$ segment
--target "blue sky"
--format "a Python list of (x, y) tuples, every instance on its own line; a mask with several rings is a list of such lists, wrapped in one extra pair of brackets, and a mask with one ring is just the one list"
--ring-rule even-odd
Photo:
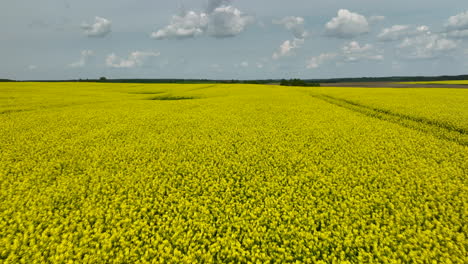
[(468, 74), (468, 6), (465, 0), (427, 1), (339, 0), (323, 1), (301, 0), (197, 0), (187, 1), (127, 0), (78, 1), (64, 0), (5, 0), (0, 3), (0, 78), (24, 79), (65, 79), (106, 77), (111, 78), (200, 78), (223, 79), (306, 78), (322, 78), (376, 76)]

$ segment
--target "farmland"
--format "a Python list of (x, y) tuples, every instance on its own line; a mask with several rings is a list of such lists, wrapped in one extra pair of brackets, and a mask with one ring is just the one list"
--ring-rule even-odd
[(0, 91), (0, 263), (147, 263), (275, 263), (285, 262), (308, 263), (467, 263), (468, 141), (468, 89), (415, 89), (315, 87), (285, 87), (270, 85), (224, 84), (107, 84), (85, 83), (1, 83)]
[(410, 82), (404, 82), (402, 83), (411, 84), (444, 84), (461, 85), (468, 85), (468, 80), (448, 80), (444, 81), (428, 81)]

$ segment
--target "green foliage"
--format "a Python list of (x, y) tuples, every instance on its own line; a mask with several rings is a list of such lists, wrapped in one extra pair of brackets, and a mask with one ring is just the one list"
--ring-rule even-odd
[[(409, 89), (309, 88), (295, 87), (284, 89), (269, 85), (224, 84), (214, 85), (67, 83), (9, 83), (0, 86), (0, 263), (361, 263), (467, 263), (467, 193), (468, 147), (461, 142), (466, 136), (462, 130), (439, 128), (438, 123), (454, 128), (468, 128), (467, 89)], [(204, 100), (147, 100), (159, 94), (172, 97), (196, 97)], [(459, 133), (455, 141), (451, 133)]]
[[(303, 80), (307, 83), (315, 84), (324, 83), (338, 83), (355, 82), (359, 83), (366, 82), (421, 82), (425, 83), (435, 81), (442, 81), (443, 84), (447, 81), (455, 81), (453, 80), (465, 81), (464, 84), (468, 79), (468, 75), (458, 75), (454, 76), (411, 76), (377, 77), (340, 78), (322, 79), (311, 79)], [(160, 84), (169, 83), (187, 84), (220, 83), (232, 83), (255, 84), (275, 84), (281, 81), (277, 79), (244, 80), (221, 80), (199, 79), (106, 79), (105, 81), (109, 83), (156, 83)], [(99, 79), (80, 79), (78, 80), (59, 80), (37, 81), (40, 82), (73, 82), (77, 81), (82, 82), (99, 82)], [(0, 79), (0, 83), (2, 81), (11, 81), (13, 80)]]
[(338, 83), (355, 82), (359, 83), (364, 82), (423, 82), (436, 81), (459, 80), (468, 80), (468, 75), (458, 75), (454, 76), (404, 76), (382, 77), (369, 77), (347, 78), (339, 78), (325, 79), (321, 79), (307, 80), (309, 81), (323, 83)]
[(321, 85), (318, 83), (306, 82), (300, 79), (292, 79), (288, 80), (283, 79), (280, 83), (281, 86), (294, 86), (313, 87), (317, 87)]

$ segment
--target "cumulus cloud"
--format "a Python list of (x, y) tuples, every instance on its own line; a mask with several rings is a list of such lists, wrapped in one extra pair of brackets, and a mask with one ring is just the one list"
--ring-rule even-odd
[(408, 29), (411, 28), (407, 25), (393, 25), (392, 27), (383, 29), (381, 33), (377, 36), (380, 41), (395, 41), (403, 38), (407, 36), (408, 36)]
[(300, 48), (304, 42), (304, 39), (299, 39), (295, 38), (294, 40), (290, 41), (291, 40), (287, 40), (281, 45), (280, 46), (279, 51), (275, 52), (272, 57), (274, 59), (278, 59), (282, 57), (290, 56), (290, 55), (294, 54), (294, 50)]
[(184, 12), (180, 15), (173, 16), (170, 22), (167, 26), (152, 33), (150, 37), (157, 39), (177, 39), (192, 38), (203, 35), (208, 35), (217, 38), (233, 37), (243, 32), (249, 24), (253, 23), (253, 18), (244, 14), (238, 9), (231, 5), (229, 5), (230, 1), (224, 0), (210, 0), (205, 12), (200, 12), (192, 11)]
[(454, 16), (451, 16), (448, 20), (445, 25), (446, 27), (447, 28), (451, 30), (463, 30), (468, 29), (468, 11), (464, 11), (466, 12), (463, 12)]
[(95, 21), (94, 24), (83, 23), (81, 27), (84, 31), (84, 34), (88, 36), (89, 37), (104, 37), (110, 33), (111, 32), (111, 28), (112, 22), (104, 18), (100, 17), (96, 16), (98, 17), (95, 17)]
[(453, 51), (458, 47), (458, 43), (455, 41), (447, 38), (440, 34), (435, 34), (429, 33), (427, 34), (405, 38), (399, 46), (398, 45), (400, 55), (406, 58), (411, 59), (428, 59), (435, 58), (447, 55), (449, 51)]
[(138, 67), (142, 66), (147, 59), (151, 57), (156, 57), (160, 55), (160, 53), (158, 52), (148, 52), (137, 51), (130, 53), (130, 54), (127, 59), (124, 59), (117, 56), (113, 53), (109, 55), (106, 59), (106, 64), (108, 67), (115, 68), (131, 68)]
[[(446, 24), (446, 28), (453, 27), (461, 30), (446, 31), (441, 33), (434, 33), (430, 31), (429, 27), (424, 25), (420, 26), (400, 25), (395, 25), (389, 28), (385, 28), (378, 36), (378, 40), (383, 41), (402, 41), (397, 47), (397, 54), (401, 57), (409, 59), (430, 59), (445, 56), (451, 51), (457, 49), (458, 45), (457, 41), (450, 38), (458, 38), (465, 37), (463, 27), (459, 27), (464, 23), (460, 23), (460, 16), (458, 15), (450, 18)], [(468, 31), (466, 33), (468, 37)]]
[(173, 16), (169, 25), (164, 28), (152, 33), (150, 37), (157, 39), (177, 39), (192, 38), (203, 34), (208, 24), (208, 16), (204, 13), (199, 14), (193, 11), (190, 11), (180, 16), (178, 15)]
[(286, 40), (280, 45), (279, 50), (272, 55), (272, 59), (278, 59), (282, 57), (290, 56), (290, 55), (294, 54), (294, 50), (298, 49), (303, 45), (308, 34), (304, 27), (304, 18), (300, 17), (288, 16), (280, 20), (274, 21), (272, 23), (282, 25), (293, 34), (294, 38), (293, 40)]
[(241, 11), (236, 8), (232, 6), (222, 6), (215, 9), (208, 17), (208, 24), (207, 33), (211, 36), (218, 38), (233, 37), (241, 33), (253, 20), (250, 16), (244, 15)]
[(276, 24), (282, 25), (293, 34), (295, 38), (301, 39), (306, 38), (308, 34), (304, 27), (304, 22), (305, 22), (304, 18), (300, 17), (288, 16), (289, 17), (284, 17), (283, 19), (275, 21), (272, 22)]
[(365, 60), (370, 61), (380, 61), (384, 59), (384, 56), (382, 55), (382, 51), (378, 50), (371, 44), (366, 44), (362, 45), (355, 41), (351, 41), (343, 46), (340, 52), (326, 53), (321, 54), (318, 56), (310, 58), (307, 63), (307, 69), (314, 69), (318, 68), (323, 64), (331, 61), (348, 63), (357, 62)]
[(451, 38), (468, 38), (468, 11), (466, 11), (449, 18), (445, 24), (446, 32), (447, 36)]
[(318, 55), (320, 56), (310, 58), (307, 64), (307, 68), (310, 69), (314, 69), (319, 68), (322, 64), (335, 59), (339, 55), (336, 53), (324, 53), (322, 54)]
[(346, 38), (352, 38), (369, 32), (370, 30), (369, 23), (366, 18), (366, 17), (357, 13), (353, 13), (346, 9), (340, 9), (337, 14), (337, 17), (335, 17), (325, 25), (326, 33), (329, 37)]
[(84, 50), (81, 52), (81, 56), (79, 60), (73, 63), (69, 64), (69, 67), (77, 68), (80, 67), (84, 67), (87, 63), (90, 57), (94, 56), (94, 52), (91, 50)]
[(431, 32), (429, 31), (429, 27), (424, 25), (416, 27), (416, 31), (415, 31), (417, 35), (422, 34), (430, 34)]
[(342, 53), (345, 61), (348, 62), (356, 62), (362, 60), (383, 60), (383, 56), (380, 51), (378, 51), (370, 44), (361, 45), (356, 41), (352, 41), (344, 46), (342, 49)]
[(209, 13), (213, 12), (215, 9), (219, 7), (225, 5), (223, 6), (228, 6), (233, 1), (229, 0), (209, 0), (207, 3), (206, 12)]
[(429, 27), (422, 25), (424, 26), (419, 26), (414, 28), (408, 25), (395, 25), (391, 27), (383, 29), (379, 35), (378, 36), (378, 40), (381, 41), (396, 41), (401, 40), (408, 37), (418, 36), (424, 34), (430, 34)]

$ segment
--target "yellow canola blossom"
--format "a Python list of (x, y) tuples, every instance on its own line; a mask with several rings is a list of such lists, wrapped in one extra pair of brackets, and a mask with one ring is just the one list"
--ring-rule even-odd
[(468, 150), (466, 130), (468, 126), (468, 89), (407, 89), (315, 88), (228, 84), (109, 84), (87, 83), (1, 83), (0, 88), (0, 263), (400, 263), (467, 263), (467, 201)]

